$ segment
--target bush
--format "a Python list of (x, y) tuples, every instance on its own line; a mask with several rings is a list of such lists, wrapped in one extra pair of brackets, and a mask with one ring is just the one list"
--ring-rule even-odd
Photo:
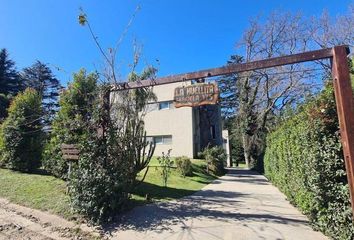
[(265, 167), (265, 174), (287, 197), (290, 201), (301, 209), (309, 218), (315, 228), (320, 230), (334, 239), (353, 239), (354, 235), (354, 229), (352, 221), (352, 215), (349, 198), (349, 191), (339, 133), (335, 102), (332, 87), (327, 87), (318, 98), (306, 104), (299, 109), (297, 114), (285, 122), (275, 131), (268, 135), (266, 152), (264, 161)]
[(40, 166), (41, 162), (42, 145), (43, 135), (41, 121), (41, 99), (38, 93), (32, 89), (27, 89), (22, 93), (18, 94), (14, 99), (9, 107), (8, 116), (1, 127), (0, 135), (0, 143), (2, 159), (2, 165), (5, 165), (11, 169), (28, 172), (32, 171)]
[(208, 147), (204, 149), (204, 151), (200, 153), (200, 156), (206, 160), (207, 164), (207, 172), (211, 171), (216, 175), (220, 176), (224, 174), (225, 174), (224, 163), (226, 159), (227, 156), (225, 150), (220, 146), (216, 146), (212, 147)]
[(187, 176), (191, 176), (192, 174), (192, 164), (191, 160), (188, 157), (184, 156), (180, 156), (182, 157), (177, 157), (175, 158), (175, 162), (177, 169), (177, 170), (183, 177)]
[[(77, 142), (80, 147), (80, 154), (78, 164), (74, 164), (72, 173), (69, 177), (69, 192), (71, 199), (73, 208), (79, 213), (85, 216), (93, 223), (103, 223), (111, 220), (109, 219), (123, 209), (131, 193), (139, 182), (136, 179), (139, 172), (148, 166), (155, 149), (155, 144), (148, 141), (144, 129), (143, 114), (141, 114), (149, 100), (152, 93), (150, 89), (146, 88), (121, 92), (111, 95), (111, 105), (110, 107), (105, 97), (110, 97), (106, 94), (111, 89), (111, 85), (107, 84), (101, 84), (97, 90), (98, 94), (86, 94), (94, 98), (85, 105), (87, 114), (78, 115), (80, 118), (79, 125), (74, 128), (74, 133), (77, 138)], [(149, 79), (149, 75), (143, 75)]]
[(105, 143), (96, 136), (92, 136), (88, 142), (81, 146), (80, 158), (77, 166), (74, 165), (72, 173), (69, 179), (69, 194), (71, 199), (71, 203), (75, 211), (88, 218), (89, 221), (95, 224), (100, 224), (110, 220), (115, 214), (123, 208), (125, 203), (129, 196), (129, 188), (131, 179), (128, 175), (129, 170), (129, 166), (125, 165), (123, 161), (113, 161), (109, 158), (116, 152), (110, 151), (111, 155), (104, 147)]
[(53, 175), (65, 179), (68, 171), (68, 163), (62, 157), (61, 148), (61, 144), (81, 144), (88, 135), (88, 130), (87, 123), (91, 117), (96, 99), (97, 91), (97, 74), (86, 74), (85, 70), (80, 70), (80, 72), (74, 74), (74, 81), (70, 83), (67, 90), (61, 93), (59, 103), (60, 109), (52, 123), (52, 131), (49, 139), (45, 145), (43, 156), (43, 165), (45, 169)]

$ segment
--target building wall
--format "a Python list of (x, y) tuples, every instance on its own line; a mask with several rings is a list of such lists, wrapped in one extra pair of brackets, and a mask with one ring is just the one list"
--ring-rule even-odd
[(194, 155), (193, 146), (194, 148), (193, 137), (194, 132), (193, 117), (193, 109), (189, 107), (186, 107), (175, 109), (172, 102), (170, 109), (159, 110), (158, 107), (160, 102), (167, 101), (173, 101), (174, 89), (185, 84), (190, 84), (190, 82), (185, 83), (176, 83), (165, 85), (154, 86), (153, 90), (157, 97), (157, 103), (153, 103), (148, 107), (148, 111), (144, 119), (145, 123), (145, 129), (149, 137), (172, 135), (172, 144), (157, 144), (154, 155), (159, 156), (164, 152), (166, 153), (169, 149), (172, 149), (171, 156), (180, 156), (184, 155), (193, 159)]
[(206, 105), (198, 107), (199, 134), (199, 140), (200, 150), (202, 150), (208, 146), (222, 145), (222, 133), (221, 116), (220, 105)]
[[(161, 136), (172, 136), (172, 141), (165, 143), (157, 143), (154, 155), (157, 156), (161, 156), (162, 152), (167, 153), (170, 148), (171, 150), (171, 156), (186, 156), (190, 158), (194, 158), (210, 143), (211, 146), (218, 145), (222, 145), (222, 139), (221, 114), (219, 105), (211, 105), (196, 107), (187, 107), (175, 108), (173, 103), (174, 91), (176, 87), (191, 85), (190, 80), (183, 83), (176, 83), (154, 86), (153, 91), (157, 97), (157, 101), (148, 104), (146, 114), (144, 118), (146, 134), (152, 140), (161, 139)], [(117, 94), (111, 94), (111, 102), (120, 102), (119, 98), (123, 97)], [(170, 108), (166, 109), (159, 109), (160, 104), (170, 102)], [(211, 124), (215, 127), (215, 136), (213, 139), (211, 132)]]

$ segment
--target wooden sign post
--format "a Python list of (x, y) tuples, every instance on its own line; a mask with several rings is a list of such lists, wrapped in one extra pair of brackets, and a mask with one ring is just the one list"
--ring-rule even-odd
[(192, 107), (205, 105), (212, 104), (216, 104), (218, 101), (219, 96), (219, 92), (218, 87), (216, 83), (204, 83), (200, 84), (195, 84), (184, 87), (177, 87), (174, 92), (174, 103), (176, 108), (184, 107), (187, 106)]
[(62, 144), (61, 146), (62, 156), (63, 154), (63, 159), (67, 160), (69, 164), (68, 163), (69, 167), (68, 172), (68, 176), (70, 176), (72, 166), (72, 162), (78, 161), (80, 152), (78, 148), (75, 144)]

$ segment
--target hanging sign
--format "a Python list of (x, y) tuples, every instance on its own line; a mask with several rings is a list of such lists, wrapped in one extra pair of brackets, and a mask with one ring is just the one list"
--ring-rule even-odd
[(218, 101), (219, 96), (219, 92), (217, 84), (213, 83), (201, 83), (197, 84), (194, 84), (183, 87), (179, 87), (175, 88), (174, 95), (174, 103), (176, 108), (183, 107), (187, 106), (192, 107), (211, 104), (216, 104)]

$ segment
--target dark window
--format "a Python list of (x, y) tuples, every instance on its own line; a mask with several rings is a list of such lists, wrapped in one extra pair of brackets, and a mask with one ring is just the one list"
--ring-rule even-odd
[(216, 139), (216, 130), (215, 125), (211, 125), (210, 127), (210, 131), (212, 139)]
[(157, 136), (149, 137), (147, 138), (152, 139), (153, 137), (154, 142), (159, 145), (162, 144), (172, 144), (172, 135), (160, 135), (162, 136)]
[(167, 102), (160, 102), (159, 105), (159, 110), (168, 109), (172, 108), (171, 107), (171, 102), (169, 101), (165, 101)]

